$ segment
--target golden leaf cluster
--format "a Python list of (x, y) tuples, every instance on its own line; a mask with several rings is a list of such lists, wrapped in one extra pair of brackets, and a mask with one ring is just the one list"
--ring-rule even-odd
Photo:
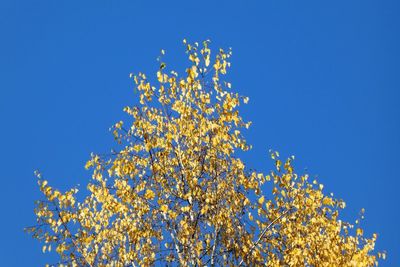
[(46, 198), (36, 205), (37, 226), (28, 229), (34, 237), (44, 242), (43, 251), (50, 251), (53, 246), (61, 258), (57, 266), (246, 266), (377, 266), (377, 258), (385, 254), (374, 254), (375, 234), (370, 238), (364, 237), (363, 230), (339, 219), (339, 211), (345, 206), (344, 202), (322, 192), (323, 186), (316, 182), (310, 182), (308, 176), (295, 173), (292, 163), (294, 156), (282, 162), (277, 152), (270, 152), (276, 168), (266, 175), (248, 169), (235, 152), (250, 149), (242, 134), (242, 129), (251, 126), (239, 115), (238, 106), (248, 103), (248, 98), (233, 92), (231, 83), (224, 80), (230, 66), (231, 51), (219, 50), (213, 58), (208, 42), (190, 44), (184, 41), (187, 56), (190, 63), (183, 77), (174, 71), (167, 72), (166, 64), (160, 61), (165, 52), (159, 57), (160, 67), (153, 82), (144, 73), (132, 75), (138, 94), (140, 104), (123, 109), (131, 117), (131, 123), (117, 122), (111, 130), (121, 149), (108, 155), (93, 155), (85, 167), (92, 170), (92, 178), (88, 184), (86, 197), (80, 200), (75, 189), (62, 193), (48, 185), (47, 181), (39, 177), (39, 187)]

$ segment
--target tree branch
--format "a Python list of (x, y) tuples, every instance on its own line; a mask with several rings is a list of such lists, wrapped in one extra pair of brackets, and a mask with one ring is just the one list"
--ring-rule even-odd
[(291, 208), (289, 209), (288, 209), (284, 212), (278, 217), (276, 218), (263, 230), (258, 239), (253, 245), (247, 254), (243, 257), (238, 266), (239, 267), (243, 264), (244, 260), (248, 259), (247, 258), (252, 252), (260, 242), (261, 240), (269, 229), (278, 221), (285, 216), (288, 212), (292, 210), (292, 208)]

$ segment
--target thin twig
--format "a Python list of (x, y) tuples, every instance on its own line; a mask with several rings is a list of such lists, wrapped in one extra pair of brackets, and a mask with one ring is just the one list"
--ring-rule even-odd
[(244, 260), (248, 257), (260, 242), (261, 240), (269, 229), (279, 220), (283, 217), (290, 211), (291, 211), (291, 207), (290, 209), (288, 209), (278, 217), (273, 220), (262, 232), (258, 239), (253, 245), (247, 254), (243, 257), (238, 266), (239, 267), (243, 264)]

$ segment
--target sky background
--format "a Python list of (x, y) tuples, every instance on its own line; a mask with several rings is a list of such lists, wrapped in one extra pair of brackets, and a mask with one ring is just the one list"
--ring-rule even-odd
[(0, 266), (40, 266), (56, 258), (41, 253), (41, 244), (23, 232), (23, 227), (35, 224), (34, 201), (40, 197), (33, 171), (38, 168), (52, 184), (64, 190), (79, 183), (83, 188), (91, 175), (83, 167), (91, 152), (104, 153), (116, 146), (108, 129), (114, 123), (126, 117), (121, 108), (138, 102), (129, 73), (143, 71), (152, 75), (158, 67), (156, 59), (162, 48), (166, 50), (165, 60), (170, 68), (182, 73), (187, 63), (184, 58), (183, 37), (193, 42), (211, 38), (213, 48), (232, 47), (233, 54), (230, 78), (234, 90), (250, 97), (250, 104), (242, 108), (242, 115), (253, 122), (252, 128), (244, 133), (254, 148), (244, 156), (248, 166), (267, 172), (273, 167), (266, 154), (270, 148), (280, 151), (283, 156), (296, 155), (295, 165), (299, 172), (307, 172), (325, 185), (325, 193), (333, 192), (348, 203), (343, 219), (354, 221), (361, 207), (366, 209), (365, 230), (367, 234), (379, 233), (377, 249), (388, 251), (388, 259), (379, 266), (400, 266), (399, 198), (400, 101), (400, 31), (399, 1), (356, 0), (352, 1), (154, 1), (121, 0), (117, 1), (50, 1), (0, 0), (0, 148), (0, 161), (2, 185), (0, 200), (2, 205), (0, 221)]

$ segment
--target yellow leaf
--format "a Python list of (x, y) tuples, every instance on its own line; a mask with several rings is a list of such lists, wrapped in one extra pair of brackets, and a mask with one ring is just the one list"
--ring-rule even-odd
[(253, 221), (253, 217), (251, 213), (249, 211), (248, 216), (250, 221)]
[(154, 199), (155, 195), (153, 191), (149, 189), (147, 189), (144, 195), (145, 198), (150, 200), (153, 199)]
[(167, 212), (168, 210), (168, 205), (162, 205), (160, 208), (161, 211), (163, 212)]
[(363, 235), (363, 230), (361, 228), (357, 228), (356, 233), (356, 234), (360, 236)]
[(322, 202), (324, 206), (325, 205), (326, 205), (330, 206), (333, 205), (333, 202), (331, 198), (327, 197), (325, 197)]

